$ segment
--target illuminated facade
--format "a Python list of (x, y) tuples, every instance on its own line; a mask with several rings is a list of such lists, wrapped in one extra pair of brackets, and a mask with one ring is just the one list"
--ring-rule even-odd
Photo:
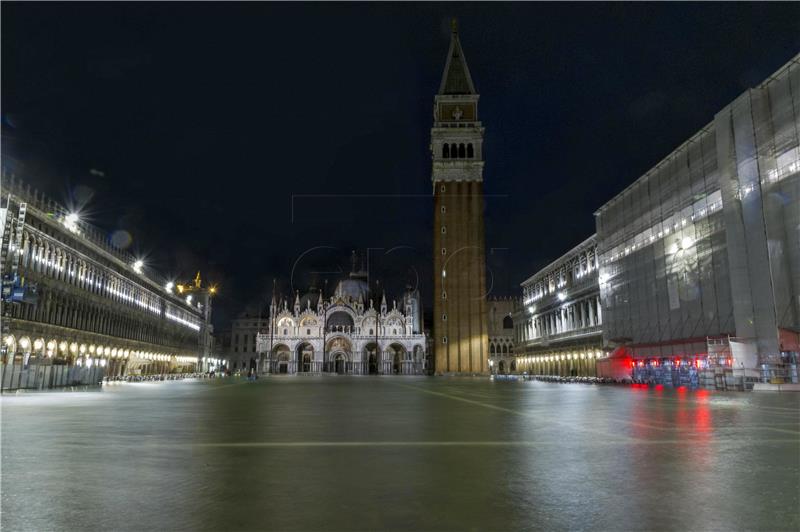
[(483, 374), (489, 371), (488, 359), (489, 345), (486, 318), (486, 276), (484, 240), (483, 155), (484, 128), (478, 117), (478, 96), (469, 72), (454, 21), (450, 46), (439, 91), (435, 97), (433, 126), (431, 130), (432, 176), (434, 203), (434, 315), (433, 326), (436, 374)]
[[(371, 295), (365, 271), (356, 271), (355, 267), (348, 277), (338, 283), (333, 295), (327, 298), (315, 289), (304, 295), (295, 294), (293, 306), (289, 307), (288, 300), (273, 300), (270, 306), (268, 332), (260, 337), (256, 350), (261, 353), (258, 371), (279, 374), (317, 374), (321, 373), (363, 375), (376, 374), (420, 375), (428, 371), (425, 353), (426, 337), (423, 331), (421, 305), (418, 291), (409, 289), (404, 293), (399, 305), (395, 300), (389, 307), (385, 294), (379, 300)], [(249, 361), (250, 355), (245, 353), (244, 359)]]
[(522, 283), (523, 294), (522, 305), (517, 307), (514, 315), (517, 367), (517, 371), (537, 375), (592, 376), (596, 374), (595, 362), (602, 354), (602, 329), (603, 319), (598, 282), (597, 243), (594, 235)]
[(519, 305), (514, 298), (504, 297), (506, 298), (490, 297), (487, 301), (487, 308), (489, 344), (489, 364), (492, 374), (504, 374), (516, 372), (516, 361), (514, 349), (515, 343), (513, 313)]
[(624, 347), (635, 360), (636, 370), (650, 375), (675, 373), (674, 368), (692, 366), (699, 370), (727, 367), (750, 379), (779, 376), (798, 359), (800, 324), (800, 132), (800, 55), (796, 57), (760, 85), (749, 90), (716, 114), (714, 120), (596, 212), (600, 294), (602, 303), (604, 343), (610, 347)]
[(8, 176), (2, 176), (0, 219), (2, 230), (2, 389), (45, 388), (76, 384), (95, 384), (105, 376), (205, 370), (212, 366), (211, 304), (209, 291), (202, 288), (198, 277), (195, 284), (186, 286), (184, 294), (177, 294), (177, 286), (163, 279), (136, 258), (111, 246), (101, 233), (79, 217)]

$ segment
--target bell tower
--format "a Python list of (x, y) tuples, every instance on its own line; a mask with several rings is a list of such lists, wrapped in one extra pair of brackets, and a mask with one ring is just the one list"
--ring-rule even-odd
[(482, 148), (484, 129), (478, 117), (478, 96), (463, 53), (455, 19), (452, 23), (451, 39), (441, 83), (434, 104), (434, 123), (431, 130), (432, 176), (434, 200), (434, 312), (435, 370), (437, 374), (488, 374), (488, 339), (485, 291), (486, 287), (484, 229), (484, 203), (482, 186), (484, 161)]

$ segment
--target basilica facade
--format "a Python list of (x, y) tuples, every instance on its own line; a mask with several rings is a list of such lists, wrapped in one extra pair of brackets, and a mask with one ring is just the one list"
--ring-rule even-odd
[(260, 371), (277, 374), (318, 374), (325, 373), (361, 375), (378, 374), (418, 375), (427, 373), (426, 346), (419, 292), (409, 287), (399, 300), (388, 301), (385, 294), (371, 294), (365, 271), (354, 271), (338, 283), (333, 294), (327, 297), (319, 290), (311, 290), (303, 295), (296, 293), (291, 307), (288, 299), (274, 297), (270, 306), (269, 333), (258, 335)]

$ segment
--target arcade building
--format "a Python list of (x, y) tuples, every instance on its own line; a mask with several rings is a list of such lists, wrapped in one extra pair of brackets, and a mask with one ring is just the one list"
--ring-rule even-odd
[(214, 288), (203, 285), (199, 276), (191, 283), (181, 284), (163, 277), (160, 273), (126, 251), (112, 245), (106, 233), (90, 224), (77, 212), (73, 212), (30, 187), (18, 178), (4, 173), (0, 189), (0, 256), (2, 267), (2, 296), (0, 300), (2, 339), (0, 346), (0, 390), (53, 388), (81, 384), (96, 384), (106, 377), (209, 371), (219, 366), (221, 361), (213, 357), (213, 330), (210, 321)]

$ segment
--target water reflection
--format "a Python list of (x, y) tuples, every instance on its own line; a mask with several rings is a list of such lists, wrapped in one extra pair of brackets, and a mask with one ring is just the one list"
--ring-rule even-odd
[[(708, 393), (683, 390), (415, 378), (271, 378), (253, 383), (231, 380), (114, 386), (97, 393), (39, 394), (2, 398), (3, 529), (231, 529), (235, 530), (424, 529), (552, 529), (771, 528), (799, 525), (796, 513), (786, 511), (797, 503), (800, 432), (796, 417), (798, 398)], [(747, 490), (724, 489), (744, 479), (748, 478)], [(703, 501), (702, 516), (686, 501)]]

